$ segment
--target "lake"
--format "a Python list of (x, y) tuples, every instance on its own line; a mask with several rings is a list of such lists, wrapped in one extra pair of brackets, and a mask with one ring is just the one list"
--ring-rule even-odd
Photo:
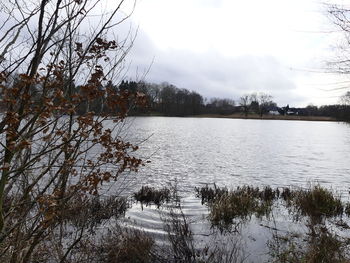
[[(139, 144), (140, 148), (137, 154), (150, 162), (140, 169), (139, 173), (126, 175), (114, 186), (114, 190), (129, 194), (140, 189), (143, 184), (158, 187), (176, 185), (183, 202), (183, 211), (191, 220), (194, 231), (200, 241), (205, 240), (209, 227), (206, 220), (207, 210), (195, 196), (194, 187), (203, 186), (207, 184), (214, 184), (230, 188), (246, 184), (257, 186), (263, 186), (268, 185), (276, 187), (289, 186), (299, 186), (303, 187), (317, 183), (331, 188), (342, 194), (345, 199), (348, 195), (350, 179), (350, 125), (340, 122), (326, 122), (234, 119), (204, 118), (137, 117), (127, 119), (123, 135), (127, 140)], [(154, 207), (147, 207), (141, 210), (139, 206), (135, 206), (126, 214), (130, 224), (152, 233), (159, 239), (165, 235), (159, 215), (168, 211), (160, 211)], [(264, 255), (266, 246), (265, 239), (258, 237), (266, 230), (250, 225), (246, 230), (248, 234), (248, 247)], [(279, 223), (287, 229), (290, 225), (281, 218)], [(260, 233), (252, 237), (249, 233)]]
[(140, 145), (139, 156), (151, 162), (141, 169), (136, 182), (161, 186), (176, 181), (182, 193), (192, 192), (194, 186), (210, 183), (215, 183), (219, 185), (232, 186), (239, 184), (269, 185), (276, 186), (287, 186), (291, 185), (304, 186), (310, 182), (316, 182), (342, 191), (348, 188), (350, 169), (350, 125), (340, 122), (285, 121), (279, 120), (257, 120), (235, 119), (203, 118), (138, 117), (128, 119), (125, 135), (127, 139)]

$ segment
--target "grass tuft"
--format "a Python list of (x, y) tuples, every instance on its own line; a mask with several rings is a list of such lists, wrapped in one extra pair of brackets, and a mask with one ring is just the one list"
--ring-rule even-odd
[(167, 188), (157, 189), (153, 187), (146, 186), (142, 186), (142, 187), (139, 191), (134, 193), (133, 196), (134, 197), (136, 201), (141, 203), (141, 205), (146, 204), (146, 206), (151, 204), (155, 204), (158, 208), (164, 203), (170, 202), (171, 201), (173, 196), (172, 195), (171, 191)]
[(350, 262), (349, 251), (347, 240), (346, 240), (331, 232), (323, 225), (316, 226), (312, 226), (311, 234), (298, 239), (290, 234), (282, 237), (277, 235), (269, 243), (270, 255), (271, 257), (269, 262), (280, 263), (297, 263), (301, 262), (308, 263), (343, 263)]
[(65, 222), (71, 222), (73, 225), (78, 226), (89, 225), (91, 228), (100, 224), (104, 221), (107, 221), (112, 218), (118, 219), (122, 216), (124, 216), (127, 209), (130, 208), (130, 205), (126, 198), (115, 196), (111, 196), (106, 198), (95, 197), (91, 198), (79, 198), (70, 199), (65, 205), (64, 213), (61, 214), (61, 220)]
[(152, 262), (152, 249), (154, 245), (154, 240), (140, 231), (130, 231), (125, 233), (121, 235), (111, 235), (106, 237), (100, 250), (104, 256), (102, 259), (102, 262), (110, 263), (115, 262), (125, 263), (130, 262), (137, 263), (148, 262)]
[(285, 199), (287, 206), (293, 206), (298, 214), (304, 216), (308, 216), (312, 219), (321, 220), (327, 217), (332, 217), (341, 216), (344, 211), (344, 206), (339, 197), (337, 196), (331, 191), (318, 185), (316, 185), (309, 189), (302, 189), (291, 191), (292, 190), (285, 191), (289, 193), (285, 195)]
[[(197, 196), (202, 199), (202, 202), (208, 205), (210, 211), (209, 218), (213, 226), (217, 227), (221, 230), (228, 230), (233, 226), (237, 227), (242, 220), (244, 221), (251, 218), (252, 214), (259, 218), (269, 215), (271, 211), (273, 202), (280, 194), (279, 190), (274, 190), (270, 187), (266, 186), (265, 188), (261, 189), (257, 187), (248, 186), (238, 187), (232, 191), (228, 191), (227, 188), (219, 188), (214, 185), (214, 189), (207, 186), (200, 188), (196, 188)], [(241, 220), (239, 222), (235, 219)]]

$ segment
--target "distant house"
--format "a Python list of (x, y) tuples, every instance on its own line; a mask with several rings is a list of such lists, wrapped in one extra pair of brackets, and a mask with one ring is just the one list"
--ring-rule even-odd
[(300, 108), (290, 108), (288, 104), (286, 107), (279, 108), (279, 110), (278, 110), (281, 115), (299, 115)]
[(268, 114), (271, 115), (281, 115), (280, 110), (280, 108), (276, 106), (273, 106), (269, 107), (269, 109)]
[(292, 111), (290, 110), (286, 112), (286, 115), (298, 115), (298, 111)]
[(271, 110), (267, 113), (270, 115), (280, 115), (280, 113), (276, 110)]

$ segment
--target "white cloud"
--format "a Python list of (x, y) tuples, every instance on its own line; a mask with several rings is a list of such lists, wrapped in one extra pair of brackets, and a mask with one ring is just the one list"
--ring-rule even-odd
[(133, 20), (140, 25), (140, 32), (131, 56), (134, 65), (141, 69), (147, 69), (154, 57), (154, 63), (146, 79), (157, 82), (168, 81), (182, 88), (193, 89), (207, 96), (227, 96), (236, 97), (252, 91), (264, 91), (274, 96), (278, 103), (300, 105), (311, 102), (318, 104), (337, 102), (335, 98), (324, 93), (315, 85), (309, 85), (310, 82), (319, 83), (326, 81), (333, 82), (335, 76), (312, 74), (307, 70), (323, 67), (323, 61), (327, 59), (330, 44), (334, 39), (322, 31), (329, 28), (323, 4), (312, 0), (269, 0), (265, 1), (255, 0), (237, 1), (223, 0), (219, 1), (209, 0), (139, 0)]

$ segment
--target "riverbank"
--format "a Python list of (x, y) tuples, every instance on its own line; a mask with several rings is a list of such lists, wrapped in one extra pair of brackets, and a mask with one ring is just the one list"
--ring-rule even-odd
[(250, 115), (246, 116), (242, 114), (221, 115), (219, 114), (203, 114), (199, 115), (194, 115), (189, 117), (206, 118), (220, 118), (241, 119), (249, 119), (270, 120), (287, 120), (308, 121), (340, 121), (336, 119), (331, 117), (319, 116), (308, 116), (288, 115), (284, 115), (286, 116), (280, 115), (263, 115), (262, 117), (258, 115)]

